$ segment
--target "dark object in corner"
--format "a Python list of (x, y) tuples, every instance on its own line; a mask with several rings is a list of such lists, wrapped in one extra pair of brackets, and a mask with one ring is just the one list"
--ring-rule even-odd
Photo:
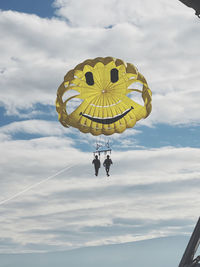
[(178, 0), (180, 1), (184, 4), (191, 8), (192, 8), (196, 11), (195, 13), (200, 19), (200, 0)]
[(200, 243), (200, 218), (199, 218), (194, 230), (190, 239), (187, 246), (180, 263), (179, 266), (180, 267), (200, 267), (200, 256), (197, 256), (195, 259), (194, 257)]

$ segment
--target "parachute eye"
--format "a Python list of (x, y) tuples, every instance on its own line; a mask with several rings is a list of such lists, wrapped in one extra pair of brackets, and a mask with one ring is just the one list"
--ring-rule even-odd
[(91, 86), (94, 85), (94, 81), (92, 72), (87, 72), (86, 74), (85, 72), (86, 83)]
[(118, 70), (115, 68), (114, 67), (111, 71), (111, 82), (114, 83), (118, 81), (119, 79), (118, 74)]

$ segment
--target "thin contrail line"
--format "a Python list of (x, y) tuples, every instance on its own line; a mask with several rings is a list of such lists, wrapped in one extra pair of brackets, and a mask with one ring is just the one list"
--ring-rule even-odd
[(25, 189), (15, 194), (11, 197), (0, 202), (0, 206), (1, 205), (8, 202), (28, 191), (35, 187), (36, 187), (41, 184), (53, 178), (67, 170), (73, 167), (75, 165), (66, 167), (65, 168), (50, 176), (41, 181), (34, 184), (25, 188)]

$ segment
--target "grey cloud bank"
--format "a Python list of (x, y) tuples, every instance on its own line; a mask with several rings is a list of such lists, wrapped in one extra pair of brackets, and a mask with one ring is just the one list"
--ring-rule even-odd
[(45, 253), (6, 255), (0, 254), (0, 267), (8, 266), (9, 267), (27, 267), (25, 266), (34, 267), (36, 266), (41, 267), (53, 267), (57, 266), (61, 267), (64, 266), (77, 267), (84, 266), (91, 267), (95, 266), (100, 267), (104, 266), (107, 267), (119, 267), (123, 266), (128, 267), (136, 266), (144, 267), (148, 266), (161, 267), (178, 266), (184, 250), (188, 241), (188, 237), (173, 236), (175, 237), (162, 238), (123, 244), (119, 245), (111, 245), (95, 247), (89, 247), (82, 249), (78, 249), (65, 252), (49, 253)]

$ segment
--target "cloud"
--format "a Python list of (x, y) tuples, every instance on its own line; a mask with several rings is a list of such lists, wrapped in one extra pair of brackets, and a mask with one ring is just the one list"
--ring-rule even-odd
[[(54, 3), (55, 8), (57, 8), (56, 14), (66, 19), (70, 25), (78, 27), (107, 27), (121, 23), (127, 23), (140, 24), (145, 19), (161, 18), (166, 17), (169, 13), (170, 15), (179, 14), (185, 14), (183, 6), (179, 3), (173, 2), (168, 2), (164, 0), (157, 2), (156, 0), (152, 1), (144, 0), (141, 4), (141, 1), (137, 0), (132, 1), (130, 0), (126, 0), (122, 2), (114, 0), (107, 1), (103, 0), (100, 2), (97, 0), (85, 0), (80, 2), (76, 1), (68, 0), (55, 0)], [(173, 12), (176, 7), (177, 11)]]
[[(175, 148), (169, 147), (153, 150), (138, 150), (122, 152), (115, 152), (112, 156), (114, 164), (111, 168), (111, 178), (105, 178), (105, 169), (101, 168), (99, 177), (93, 177), (92, 155), (78, 151), (73, 146), (73, 142), (69, 137), (64, 139), (58, 135), (27, 140), (5, 140), (0, 143), (1, 152), (4, 156), (0, 158), (1, 171), (0, 175), (1, 179), (0, 189), (1, 201), (5, 200), (50, 176), (67, 166), (74, 164), (76, 166), (29, 190), (0, 206), (1, 227), (0, 234), (3, 240), (9, 240), (12, 244), (12, 252), (26, 252), (60, 250), (99, 244), (113, 244), (147, 239), (155, 237), (187, 233), (191, 222), (197, 219), (194, 214), (198, 213), (199, 207), (198, 195), (200, 167), (199, 162), (200, 150), (189, 148)], [(10, 252), (9, 248), (2, 240), (1, 247), (3, 252)]]
[[(18, 133), (27, 134), (33, 134), (39, 136), (43, 136), (64, 135), (65, 131), (65, 128), (61, 126), (59, 122), (53, 122), (42, 120), (23, 120), (25, 121), (14, 122), (6, 125), (0, 128), (0, 134), (10, 136), (8, 135), (12, 136)], [(67, 132), (70, 132), (69, 128)]]
[(172, 236), (174, 237), (161, 238), (148, 240), (137, 242), (118, 245), (111, 245), (85, 248), (69, 251), (64, 251), (55, 253), (41, 253), (29, 254), (7, 255), (1, 255), (1, 260), (2, 266), (11, 266), (22, 267), (27, 266), (33, 267), (36, 261), (38, 267), (49, 267), (65, 265), (77, 267), (82, 266), (92, 267), (94, 265), (98, 267), (104, 266), (117, 267), (124, 265), (128, 267), (134, 265), (143, 267), (149, 265), (149, 263), (153, 266), (157, 267), (161, 266), (165, 267), (169, 266), (175, 266), (179, 263), (184, 250), (189, 238), (188, 236)]
[[(113, 20), (113, 27), (107, 29), (97, 19), (98, 27), (93, 27), (92, 20), (87, 16), (87, 12), (91, 12), (90, 8), (94, 8), (95, 1), (82, 1), (81, 5), (89, 7), (82, 10), (87, 21), (74, 27), (58, 18), (46, 19), (31, 15), (10, 11), (1, 11), (0, 25), (1, 29), (1, 63), (0, 84), (3, 89), (0, 93), (1, 103), (6, 109), (7, 115), (28, 116), (34, 118), (34, 114), (37, 115), (37, 103), (54, 106), (57, 88), (61, 83), (66, 72), (85, 59), (109, 55), (121, 58), (128, 62), (134, 63), (139, 70), (146, 78), (153, 93), (153, 110), (151, 116), (142, 123), (152, 125), (156, 123), (181, 124), (198, 124), (200, 116), (198, 106), (200, 96), (197, 90), (200, 77), (198, 72), (199, 64), (197, 60), (199, 53), (199, 36), (194, 33), (198, 31), (198, 22), (190, 17), (190, 10), (186, 8), (177, 1), (172, 3), (163, 0), (155, 5), (146, 2), (145, 6), (149, 11), (145, 12), (139, 1), (135, 0), (134, 5), (128, 0), (122, 3), (111, 1), (98, 3), (98, 11), (102, 15), (98, 18), (106, 23), (102, 10), (109, 5), (105, 12), (106, 17), (108, 12), (114, 14), (107, 17)], [(76, 1), (56, 1), (57, 7), (62, 6), (58, 12), (66, 10), (75, 18), (76, 8), (75, 10)], [(133, 22), (138, 17), (139, 23)], [(117, 8), (112, 8), (114, 4)], [(170, 16), (170, 20), (165, 18)]]
[[(3, 120), (7, 119), (14, 114), (22, 121), (12, 122), (0, 128), (0, 178), (0, 201), (9, 200), (0, 206), (0, 243), (2, 252), (23, 252), (61, 250), (100, 244), (114, 244), (171, 235), (188, 233), (199, 211), (199, 179), (200, 169), (199, 164), (200, 150), (196, 148), (178, 148), (168, 147), (146, 150), (136, 150), (138, 144), (134, 142), (134, 138), (142, 130), (129, 129), (122, 135), (113, 135), (114, 142), (128, 151), (124, 152), (113, 151), (112, 157), (114, 164), (111, 168), (111, 177), (107, 178), (102, 167), (98, 178), (93, 177), (92, 154), (80, 151), (80, 146), (84, 144), (84, 149), (90, 150), (95, 138), (89, 135), (84, 135), (73, 129), (66, 129), (57, 122), (38, 118), (41, 112), (50, 119), (54, 119), (55, 101), (57, 88), (61, 83), (66, 72), (85, 59), (111, 55), (133, 63), (146, 78), (153, 93), (153, 110), (151, 115), (138, 124), (152, 126), (160, 123), (175, 124), (198, 124), (200, 116), (199, 109), (199, 63), (196, 59), (199, 55), (199, 37), (196, 33), (199, 29), (199, 23), (193, 16), (193, 11), (184, 7), (179, 1), (170, 2), (165, 0), (153, 3), (146, 0), (143, 6), (139, 0), (129, 1), (81, 1), (82, 9), (76, 9), (77, 1), (55, 1), (58, 17), (43, 19), (37, 16), (12, 11), (0, 12), (1, 47), (0, 52), (0, 105), (6, 109)], [(68, 166), (72, 167), (63, 173), (58, 172)], [(53, 179), (45, 180), (52, 175)]]

